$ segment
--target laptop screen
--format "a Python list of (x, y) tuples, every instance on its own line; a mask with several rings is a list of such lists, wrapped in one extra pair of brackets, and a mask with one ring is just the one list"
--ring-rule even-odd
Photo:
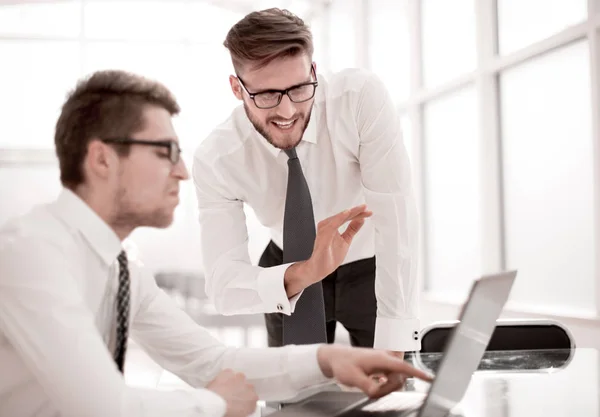
[(461, 400), (467, 389), (472, 375), (478, 367), (495, 328), (496, 322), (507, 300), (516, 275), (516, 271), (482, 277), (473, 283), (468, 299), (464, 305), (459, 316), (459, 322), (453, 330), (448, 342), (436, 376), (420, 411), (419, 416), (433, 417), (444, 416)]

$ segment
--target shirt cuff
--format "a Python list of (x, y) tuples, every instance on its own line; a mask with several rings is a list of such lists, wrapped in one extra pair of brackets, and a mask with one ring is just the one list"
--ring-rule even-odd
[(301, 297), (302, 291), (288, 299), (285, 289), (284, 282), (284, 276), (286, 271), (293, 263), (288, 263), (278, 266), (265, 268), (259, 273), (257, 281), (257, 291), (263, 303), (263, 311), (266, 313), (282, 313), (290, 316), (294, 311), (297, 300)]
[(374, 348), (379, 349), (403, 352), (414, 351), (418, 351), (421, 349), (420, 330), (420, 323), (419, 319), (405, 319), (381, 317), (377, 317), (376, 322), (375, 333)]
[(314, 385), (321, 384), (330, 380), (323, 373), (318, 363), (317, 352), (321, 344), (314, 344), (312, 345), (301, 345), (289, 346), (288, 355), (288, 374), (290, 378), (291, 385), (296, 391)]

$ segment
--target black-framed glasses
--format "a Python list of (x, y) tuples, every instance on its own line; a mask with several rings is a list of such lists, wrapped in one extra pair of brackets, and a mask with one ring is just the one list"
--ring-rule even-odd
[(101, 140), (102, 142), (109, 143), (119, 144), (124, 145), (132, 145), (136, 144), (149, 146), (162, 147), (168, 149), (168, 157), (171, 163), (174, 165), (178, 163), (180, 158), (181, 149), (176, 141), (172, 140), (160, 140), (156, 141), (127, 138), (106, 138)]
[(318, 83), (314, 66), (311, 66), (311, 74), (314, 75), (315, 81), (296, 85), (284, 90), (278, 90), (272, 89), (251, 93), (246, 87), (244, 82), (239, 75), (237, 77), (240, 83), (249, 96), (253, 101), (257, 108), (266, 109), (277, 107), (280, 103), (284, 94), (294, 103), (301, 103), (309, 100), (314, 97)]

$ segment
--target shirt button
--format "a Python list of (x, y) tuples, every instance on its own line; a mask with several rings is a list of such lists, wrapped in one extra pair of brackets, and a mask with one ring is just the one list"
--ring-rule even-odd
[(277, 310), (279, 311), (283, 311), (284, 308), (282, 304), (280, 303), (278, 304), (277, 305)]

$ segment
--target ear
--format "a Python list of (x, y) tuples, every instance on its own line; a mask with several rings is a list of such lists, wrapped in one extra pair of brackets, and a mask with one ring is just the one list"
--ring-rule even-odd
[(109, 178), (113, 169), (116, 165), (116, 152), (109, 146), (97, 139), (92, 139), (88, 145), (88, 149), (84, 164), (87, 178), (100, 178), (105, 180)]
[(312, 63), (312, 65), (314, 69), (315, 75), (317, 72), (317, 64), (314, 60)]
[(230, 75), (229, 78), (230, 85), (233, 93), (238, 100), (243, 100), (242, 92), (242, 88), (238, 80), (234, 75)]

